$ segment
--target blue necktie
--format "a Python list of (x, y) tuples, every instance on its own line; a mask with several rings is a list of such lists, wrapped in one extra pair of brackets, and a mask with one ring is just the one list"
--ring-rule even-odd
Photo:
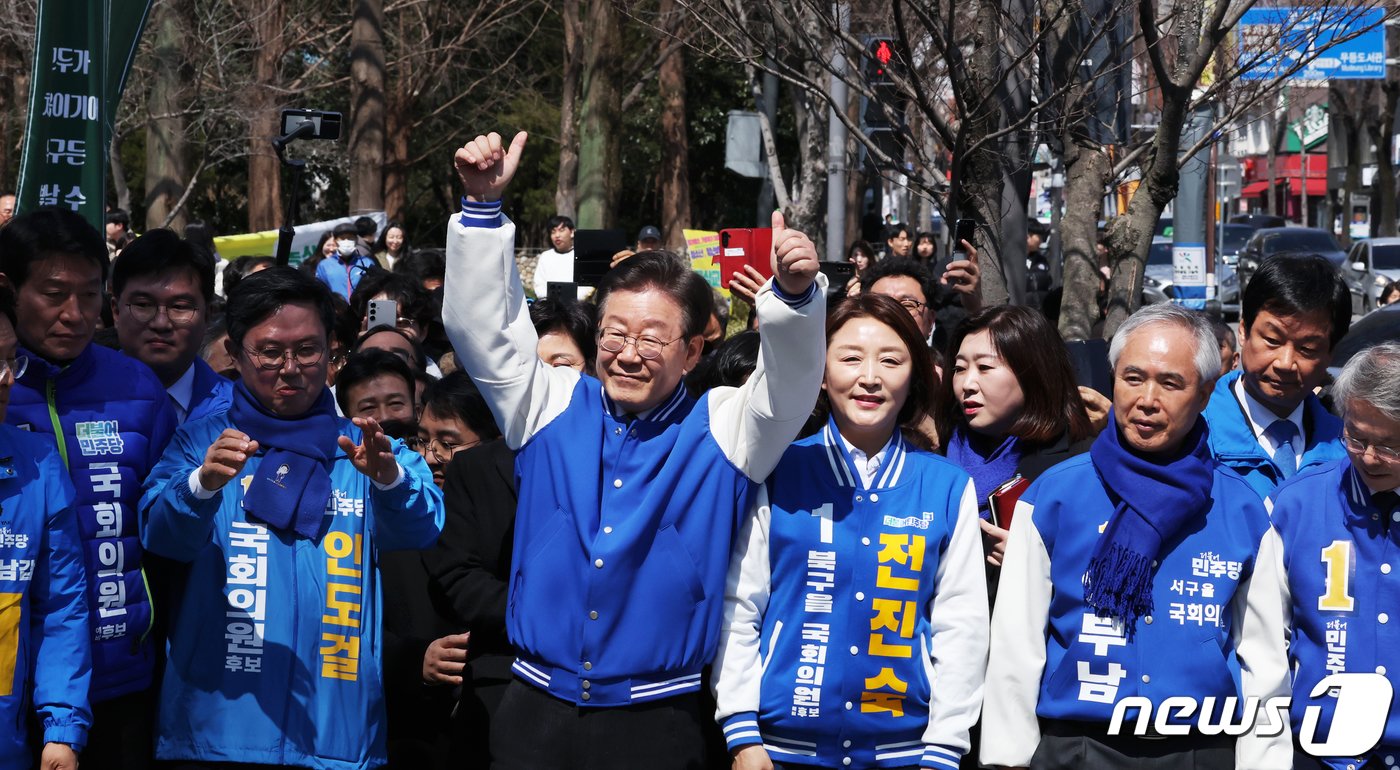
[(1292, 444), (1293, 439), (1298, 433), (1296, 425), (1289, 420), (1279, 419), (1272, 423), (1266, 430), (1266, 434), (1272, 438), (1277, 448), (1274, 454), (1274, 461), (1285, 479), (1289, 478), (1296, 473), (1297, 469), (1296, 455)]

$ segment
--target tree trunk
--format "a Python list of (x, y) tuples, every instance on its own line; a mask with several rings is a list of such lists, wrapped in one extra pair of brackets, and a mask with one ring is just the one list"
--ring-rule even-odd
[(561, 10), (561, 19), (564, 35), (564, 55), (560, 112), (560, 150), (558, 174), (555, 196), (555, 210), (557, 214), (572, 217), (577, 213), (578, 199), (579, 155), (577, 121), (577, 104), (583, 59), (580, 41), (582, 23), (580, 17), (579, 0), (564, 0)]
[(617, 81), (622, 68), (620, 19), (610, 0), (593, 0), (589, 5), (585, 30), (589, 41), (582, 76), (582, 106), (579, 139), (578, 200), (578, 227), (586, 229), (609, 228), (615, 224), (621, 181), (621, 89)]
[(118, 133), (114, 132), (109, 146), (109, 171), (116, 196), (116, 208), (129, 212), (131, 211), (131, 192), (126, 180), (126, 174), (120, 152), (120, 144), (124, 137)]
[(1381, 87), (1381, 106), (1375, 121), (1370, 124), (1371, 139), (1374, 144), (1377, 168), (1373, 183), (1374, 193), (1372, 201), (1372, 232), (1378, 237), (1393, 237), (1397, 235), (1397, 200), (1395, 168), (1392, 158), (1392, 137), (1397, 105), (1400, 100), (1400, 81), (1388, 80)]
[[(686, 113), (685, 59), (683, 50), (676, 50), (663, 61), (658, 73), (658, 86), (662, 105), (661, 122), (661, 213), (662, 243), (673, 250), (684, 251), (685, 240), (683, 230), (690, 226), (691, 212)], [(663, 32), (658, 41), (658, 50), (666, 49), (670, 36), (682, 30), (682, 14), (675, 8), (675, 0), (661, 0), (659, 15)]]
[(1111, 165), (1102, 145), (1087, 141), (1087, 137), (1070, 138), (1065, 143), (1065, 165), (1064, 212), (1062, 216), (1060, 236), (1063, 259), (1063, 295), (1060, 309), (1059, 332), (1066, 341), (1086, 340), (1090, 338), (1099, 314), (1097, 299), (1099, 284), (1098, 260), (1096, 246), (1097, 221), (1104, 190), (1108, 182)]
[(187, 152), (184, 86), (194, 80), (185, 49), (185, 24), (192, 11), (192, 0), (161, 0), (153, 6), (149, 30), (153, 35), (153, 58), (146, 133), (145, 201), (146, 211), (145, 230), (166, 226), (167, 218), (171, 227), (180, 232), (187, 218), (182, 212), (169, 218), (189, 182)]
[(1163, 103), (1160, 122), (1150, 150), (1142, 165), (1142, 180), (1129, 203), (1126, 214), (1115, 218), (1109, 228), (1106, 238), (1112, 269), (1104, 336), (1111, 339), (1118, 326), (1140, 306), (1146, 258), (1151, 246), (1157, 220), (1168, 203), (1175, 197), (1179, 182), (1178, 150), (1190, 99), (1190, 88), (1183, 88), (1170, 83), (1162, 83)]
[(382, 0), (354, 0), (350, 58), (351, 66), (351, 123), (349, 135), (350, 170), (349, 189), (349, 210), (354, 215), (384, 209), (385, 111), (384, 11)]
[(383, 209), (391, 221), (401, 221), (408, 201), (409, 144), (412, 132), (411, 108), (409, 104), (409, 98), (396, 82), (393, 96), (389, 99), (385, 115), (386, 140), (385, 145), (385, 162), (383, 168), (383, 180), (384, 190)]
[(281, 84), (280, 61), (284, 46), (284, 5), (279, 2), (265, 3), (258, 0), (248, 0), (254, 37), (250, 44), (253, 49), (253, 76), (249, 91), (248, 225), (251, 232), (277, 229), (282, 220), (280, 164), (270, 144), (271, 140), (280, 135), (279, 98), (276, 91)]

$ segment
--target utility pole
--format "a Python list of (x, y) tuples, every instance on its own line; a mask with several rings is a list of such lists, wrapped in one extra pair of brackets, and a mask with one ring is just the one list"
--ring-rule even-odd
[(847, 130), (838, 113), (838, 109), (843, 113), (848, 100), (848, 86), (843, 77), (848, 69), (841, 39), (849, 28), (849, 7), (842, 3), (834, 3), (832, 8), (842, 34), (832, 44), (832, 72), (829, 83), (830, 107), (828, 135), (827, 183), (826, 261), (844, 262), (846, 206), (847, 163), (846, 154)]

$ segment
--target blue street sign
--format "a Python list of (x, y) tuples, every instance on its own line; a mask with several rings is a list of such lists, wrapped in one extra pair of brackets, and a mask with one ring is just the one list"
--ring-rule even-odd
[(1238, 27), (1240, 45), (1238, 62), (1244, 79), (1262, 80), (1282, 77), (1301, 61), (1312, 60), (1287, 77), (1291, 79), (1315, 81), (1361, 79), (1383, 79), (1385, 75), (1385, 31), (1382, 10), (1340, 6), (1318, 8), (1254, 8), (1245, 12)]

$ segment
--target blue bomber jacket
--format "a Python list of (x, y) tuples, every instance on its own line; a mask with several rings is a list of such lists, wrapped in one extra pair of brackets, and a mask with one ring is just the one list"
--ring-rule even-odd
[(679, 383), (666, 400), (643, 415), (628, 415), (607, 396), (599, 379), (541, 363), (514, 259), (514, 226), (502, 218), (498, 204), (468, 206), (449, 225), (444, 321), (455, 351), (491, 406), (508, 445), (518, 449), (516, 471), (519, 490), (507, 611), (508, 634), (520, 654), (513, 670), (523, 680), (581, 708), (622, 706), (700, 690), (701, 669), (713, 658), (719, 639), (725, 580), (732, 543), (758, 485), (769, 474), (809, 414), (819, 389), (824, 361), (824, 277), (800, 297), (783, 296), (769, 285), (760, 291), (756, 307), (764, 330), (758, 366), (742, 388), (717, 388), (693, 400)]
[[(377, 563), (380, 550), (423, 549), (435, 543), (443, 521), (442, 498), (424, 461), (396, 439), (392, 445), (402, 474), (397, 482), (383, 489), (355, 469), (343, 451), (337, 448), (330, 474), (332, 494), (325, 507), (325, 529), (316, 541), (271, 528), (244, 514), (241, 497), (264, 455), (251, 457), (238, 477), (206, 498), (192, 481), (209, 447), (230, 423), (226, 412), (184, 424), (148, 481), (142, 502), (143, 540), (151, 552), (189, 564), (188, 578), (173, 615), (158, 715), (156, 753), (159, 759), (302, 766), (327, 770), (362, 770), (387, 761), (381, 665), (381, 595)], [(349, 420), (341, 420), (341, 434), (358, 443), (363, 435)]]
[(37, 711), (43, 742), (67, 743), (81, 752), (92, 720), (88, 702), (91, 665), (85, 574), (73, 502), (73, 490), (52, 441), (8, 426), (0, 426), (0, 726), (0, 770), (19, 770), (33, 766), (32, 746), (26, 746), (28, 717)]
[(779, 463), (735, 547), (726, 589), (725, 624), (713, 679), (720, 721), (730, 750), (760, 744), (773, 760), (786, 764), (860, 768), (920, 767), (955, 770), (969, 743), (969, 731), (979, 712), (987, 652), (988, 605), (975, 492), (967, 474), (942, 458), (908, 446), (898, 434), (888, 443), (875, 478), (865, 484), (833, 422), (820, 433), (795, 443)]
[[(1322, 709), (1310, 739), (1317, 743), (1331, 733), (1330, 725), (1342, 699), (1330, 692), (1315, 698), (1310, 694), (1325, 676), (1347, 673), (1380, 673), (1394, 684), (1400, 674), (1400, 569), (1400, 511), (1378, 509), (1348, 459), (1317, 467), (1290, 479), (1271, 497), (1273, 526), (1281, 542), (1280, 556), (1284, 602), (1291, 621), (1289, 653), (1294, 673), (1290, 717), (1295, 733), (1301, 729), (1307, 709)], [(1391, 705), (1378, 745), (1365, 757), (1326, 757), (1322, 761), (1337, 770), (1362, 766), (1369, 759), (1389, 767), (1400, 761), (1400, 708)]]
[(6, 422), (54, 438), (76, 492), (75, 507), (87, 579), (93, 666), (91, 697), (94, 703), (146, 689), (152, 684), (156, 658), (156, 610), (136, 524), (141, 488), (175, 430), (176, 414), (166, 391), (150, 369), (137, 360), (92, 343), (66, 367), (50, 363), (31, 352), (19, 351), (30, 359), (25, 376), (13, 386)]
[[(1138, 621), (1131, 639), (1118, 620), (1100, 617), (1084, 601), (1083, 579), (1094, 547), (1115, 508), (1087, 453), (1052, 468), (1028, 489), (1018, 504), (1007, 545), (993, 620), (984, 723), (999, 725), (997, 741), (983, 741), (980, 760), (985, 764), (1025, 766), (1041, 739), (1037, 718), (1081, 721), (1099, 731), (1108, 725), (1120, 699), (1139, 696), (1156, 706), (1173, 697), (1215, 698), (1215, 704), (1256, 695), (1262, 700), (1287, 694), (1283, 609), (1278, 595), (1268, 519), (1261, 497), (1233, 471), (1217, 465), (1211, 493), (1212, 504), (1204, 516), (1164, 542), (1152, 576), (1153, 610)], [(1256, 728), (1236, 742), (1237, 765), (1258, 770), (1291, 768), (1292, 752), (1286, 734), (1268, 736)], [(1129, 726), (1139, 713), (1135, 707), (1127, 714)]]

